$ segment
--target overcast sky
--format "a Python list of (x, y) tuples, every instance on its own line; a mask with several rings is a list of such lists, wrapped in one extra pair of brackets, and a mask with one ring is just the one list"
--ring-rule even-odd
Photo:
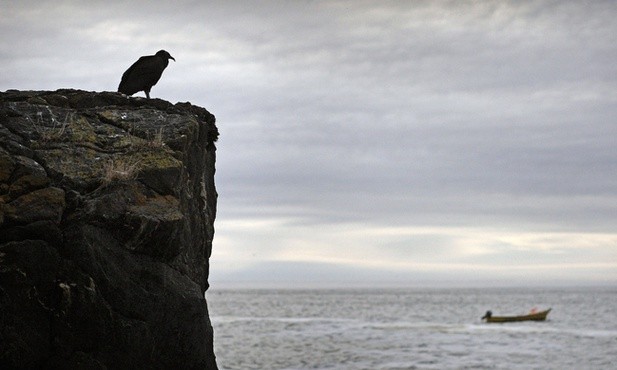
[(175, 102), (188, 101), (215, 113), (221, 134), (218, 144), (216, 181), (219, 198), (210, 280), (213, 287), (237, 285), (329, 286), (418, 285), (472, 286), (476, 285), (617, 284), (617, 2), (611, 1), (115, 1), (0, 1), (0, 90), (72, 88), (115, 92), (123, 72), (139, 57), (165, 48), (174, 58), (150, 96)]

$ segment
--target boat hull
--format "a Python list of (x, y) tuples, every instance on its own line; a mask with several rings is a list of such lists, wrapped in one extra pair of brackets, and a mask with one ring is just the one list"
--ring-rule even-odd
[(501, 323), (508, 322), (531, 321), (545, 321), (547, 316), (551, 309), (527, 315), (513, 316), (494, 316), (486, 317), (486, 321), (489, 323)]

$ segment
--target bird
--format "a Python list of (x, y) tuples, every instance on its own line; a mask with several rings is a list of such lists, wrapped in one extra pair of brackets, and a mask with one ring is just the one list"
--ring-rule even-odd
[(160, 50), (154, 55), (142, 56), (132, 65), (126, 70), (122, 76), (118, 89), (119, 92), (130, 96), (140, 91), (144, 91), (147, 98), (150, 99), (150, 90), (159, 80), (163, 72), (169, 63), (169, 59), (175, 60), (166, 50)]

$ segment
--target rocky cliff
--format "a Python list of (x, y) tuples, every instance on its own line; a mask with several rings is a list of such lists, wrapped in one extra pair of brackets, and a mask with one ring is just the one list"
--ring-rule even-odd
[(205, 300), (217, 197), (214, 184), (216, 127), (214, 116), (204, 109), (187, 103), (172, 104), (158, 99), (128, 98), (117, 93), (96, 93), (73, 90), (43, 91), (10, 91), (0, 94), (0, 368), (31, 368), (140, 369), (153, 368), (214, 369), (213, 334)]

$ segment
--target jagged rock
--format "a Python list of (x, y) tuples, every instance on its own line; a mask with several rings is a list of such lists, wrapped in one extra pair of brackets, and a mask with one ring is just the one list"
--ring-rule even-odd
[(216, 191), (214, 186), (215, 142), (218, 136), (214, 117), (205, 109), (186, 103), (173, 104), (157, 99), (128, 98), (118, 93), (97, 93), (74, 90), (42, 91), (11, 91), (0, 94), (0, 368), (116, 369), (175, 368), (216, 369), (213, 347), (213, 335), (204, 294), (208, 287), (208, 275), (216, 209)]

